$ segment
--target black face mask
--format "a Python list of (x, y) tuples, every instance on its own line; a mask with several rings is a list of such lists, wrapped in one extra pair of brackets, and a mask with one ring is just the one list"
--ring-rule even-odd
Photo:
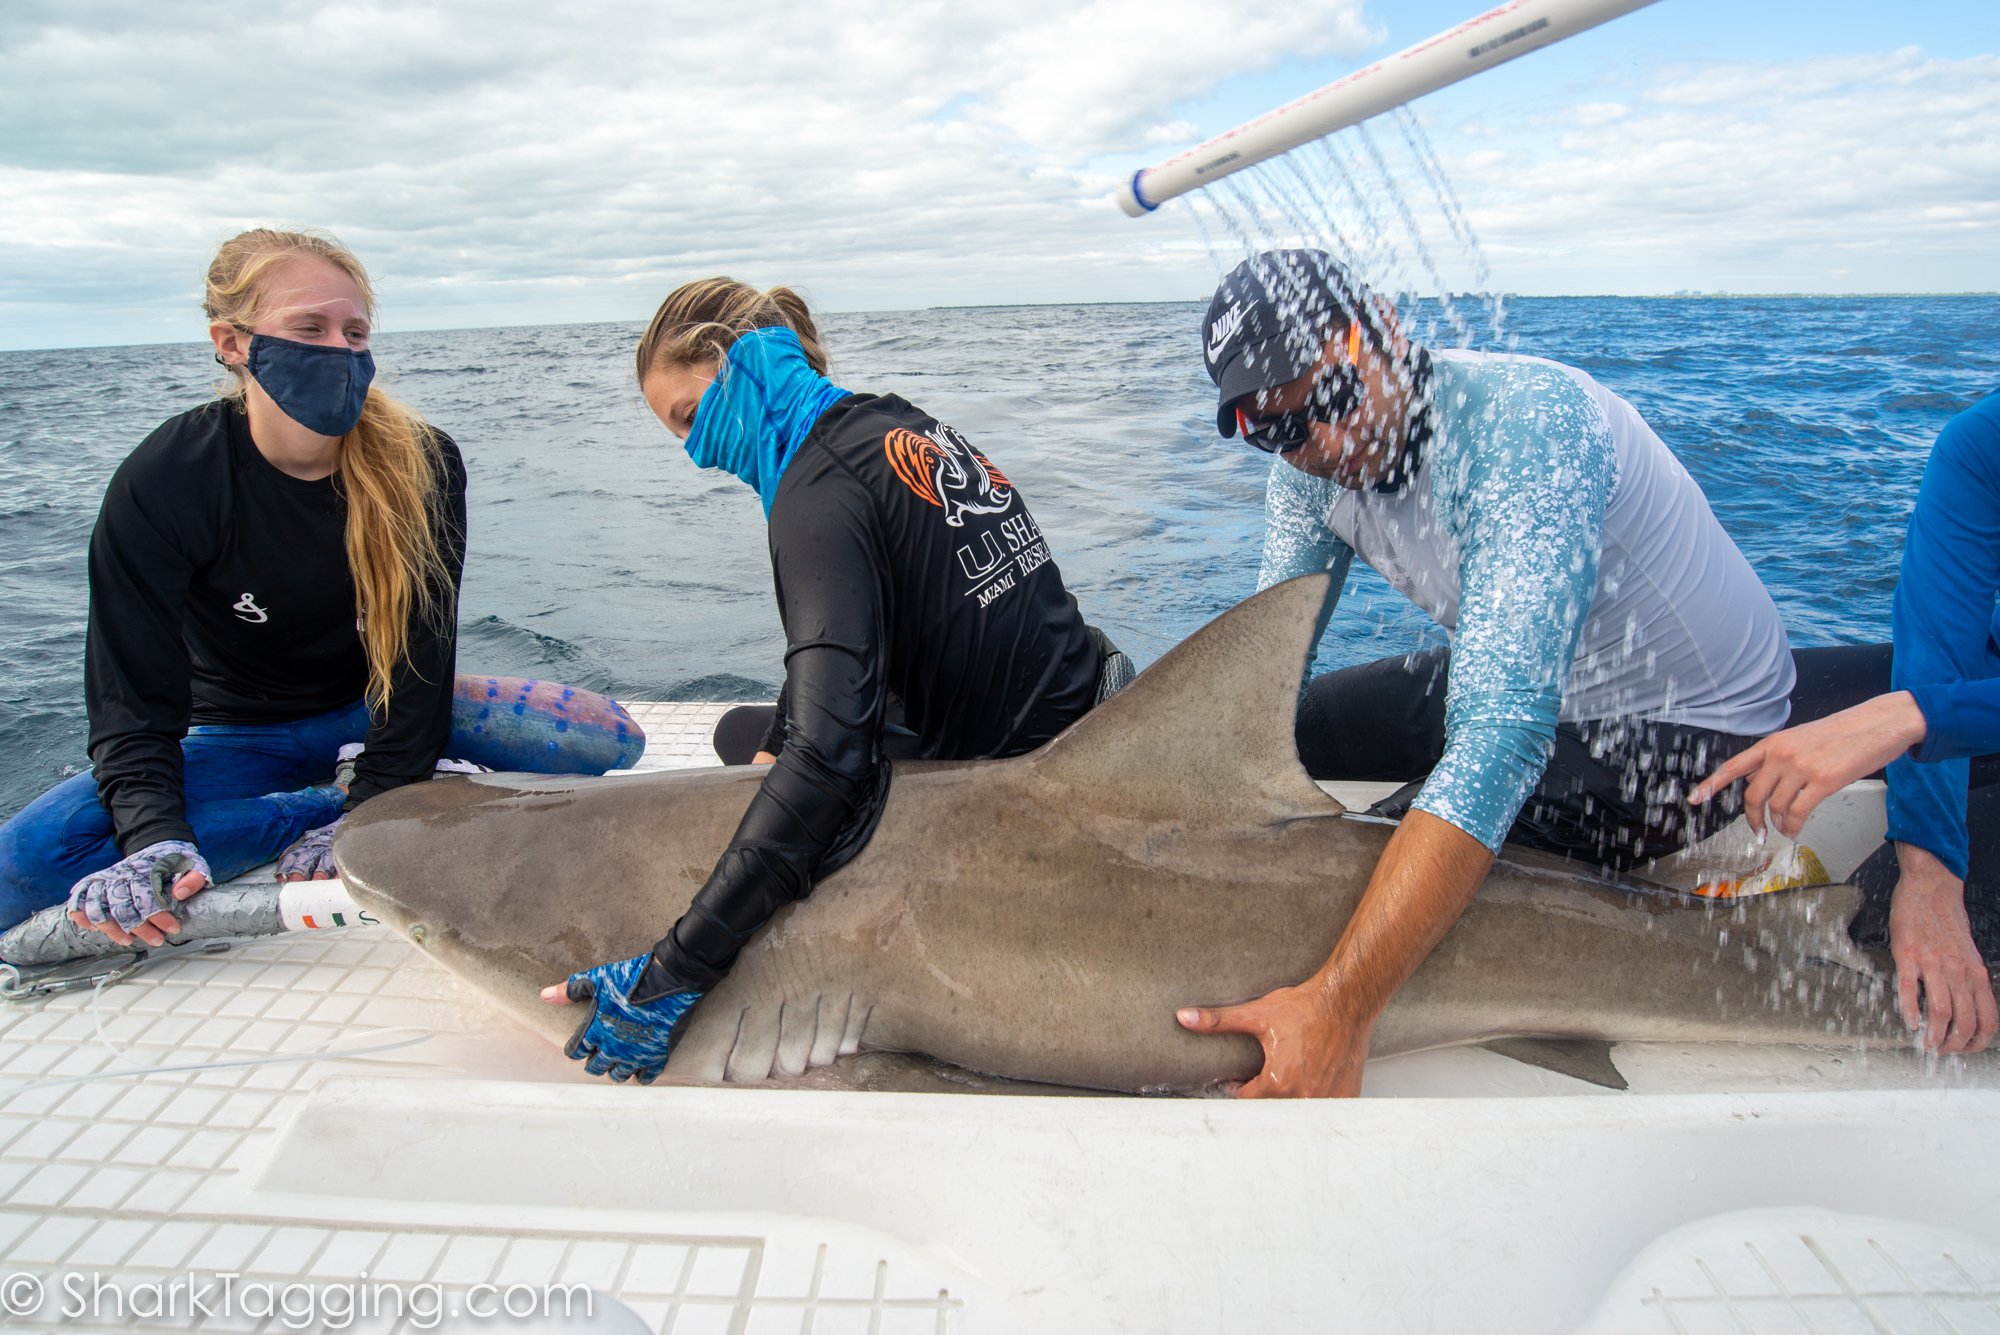
[(375, 369), (371, 353), (339, 347), (301, 343), (261, 334), (252, 334), (246, 368), (261, 388), (288, 417), (321, 436), (340, 437), (352, 430), (360, 419)]

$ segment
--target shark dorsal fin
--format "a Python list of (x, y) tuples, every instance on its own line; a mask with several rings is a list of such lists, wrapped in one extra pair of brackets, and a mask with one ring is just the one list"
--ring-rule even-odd
[(1276, 585), (1225, 612), (1165, 655), (1123, 690), (1026, 759), (1040, 782), (1070, 787), (1082, 796), (1115, 790), (1121, 810), (1138, 820), (1187, 824), (1257, 823), (1338, 812), (1341, 808), (1312, 782), (1299, 761), (1294, 734), (1299, 688), (1331, 580), (1318, 573)]

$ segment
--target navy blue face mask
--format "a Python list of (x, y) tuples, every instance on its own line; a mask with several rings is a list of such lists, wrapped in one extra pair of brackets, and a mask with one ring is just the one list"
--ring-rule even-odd
[(306, 344), (260, 334), (252, 334), (246, 366), (253, 379), (287, 416), (310, 430), (327, 437), (343, 437), (359, 422), (375, 369), (371, 353), (334, 346)]

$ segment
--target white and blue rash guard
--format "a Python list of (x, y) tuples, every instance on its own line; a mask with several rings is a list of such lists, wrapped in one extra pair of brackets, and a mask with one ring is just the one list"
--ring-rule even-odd
[(1779, 612), (1748, 563), (1718, 523), (1697, 484), (1631, 405), (1576, 369), (1539, 358), (1455, 351), (1431, 354), (1431, 435), (1412, 481), (1393, 493), (1349, 490), (1276, 460), (1270, 477), (1260, 587), (1329, 568), (1340, 585), (1355, 553), (1452, 634), (1444, 753), (1414, 804), (1497, 850), (1549, 760), (1557, 723), (1641, 718), (1747, 736), (1767, 734), (1785, 723), (1795, 673)]

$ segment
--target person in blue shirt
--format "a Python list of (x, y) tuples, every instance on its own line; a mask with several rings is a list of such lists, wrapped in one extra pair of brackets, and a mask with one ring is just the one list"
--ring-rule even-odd
[(1265, 1065), (1243, 1096), (1357, 1094), (1371, 1030), (1386, 1004), (1468, 905), (1505, 839), (1606, 866), (1628, 866), (1679, 849), (1719, 822), (1727, 803), (1692, 812), (1684, 787), (1786, 720), (1796, 672), (1776, 607), (1686, 471), (1630, 405), (1578, 370), (1538, 358), (1425, 349), (1405, 337), (1393, 313), (1322, 252), (1290, 249), (1252, 257), (1223, 280), (1202, 327), (1207, 367), (1218, 388), (1218, 430), (1273, 453), (1261, 585), (1330, 568), (1338, 587), (1357, 554), (1452, 634), (1450, 647), (1328, 673), (1306, 687), (1297, 724), (1301, 758), (1315, 778), (1401, 778), (1408, 785), (1374, 810), (1401, 820), (1333, 953), (1315, 977), (1240, 1006), (1181, 1011), (1180, 1022), (1196, 1033), (1250, 1033), (1265, 1047)]
[(1690, 796), (1698, 804), (1723, 786), (1743, 779), (1747, 818), (1761, 832), (1767, 822), (1794, 838), (1820, 801), (1855, 780), (1887, 767), (1889, 840), (1894, 844), (1898, 872), (1889, 912), (1889, 936), (1903, 1016), (1929, 1049), (1948, 1054), (1984, 1051), (2000, 1026), (1992, 978), (1973, 936), (1966, 885), (1970, 864), (1968, 801), (1969, 759), (2000, 752), (2000, 421), (2000, 394), (1993, 394), (1951, 420), (1941, 433), (1928, 461), (1909, 525), (1891, 617), (1894, 651), (1890, 691), (1837, 714), (1779, 732), (1732, 758)]

